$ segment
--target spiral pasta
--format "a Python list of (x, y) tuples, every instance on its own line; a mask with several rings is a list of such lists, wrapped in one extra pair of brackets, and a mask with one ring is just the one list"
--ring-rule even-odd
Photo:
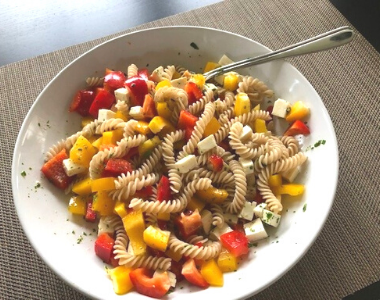
[(256, 78), (254, 78), (250, 76), (244, 76), (239, 84), (239, 87), (237, 91), (238, 92), (246, 93), (249, 97), (251, 101), (254, 105), (261, 103), (265, 97), (271, 98), (274, 94), (272, 90), (268, 89), (267, 85), (263, 82)]

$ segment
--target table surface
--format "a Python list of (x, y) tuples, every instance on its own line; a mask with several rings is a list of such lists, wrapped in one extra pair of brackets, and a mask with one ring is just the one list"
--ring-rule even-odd
[[(141, 0), (130, 1), (125, 5), (125, 1), (119, 0), (94, 2), (89, 0), (75, 1), (52, 1), (48, 0), (30, 1), (7, 1), (0, 1), (0, 66), (31, 58), (36, 56), (119, 32), (142, 24), (218, 2), (218, 0), (195, 0), (191, 1), (183, 0), (178, 1), (174, 0), (159, 1)], [(378, 34), (380, 27), (380, 4), (378, 0), (372, 1), (330, 0), (334, 5), (379, 52), (380, 50), (380, 39)], [(374, 292), (380, 294), (378, 283), (365, 290), (346, 297), (346, 299), (379, 299), (371, 298)]]

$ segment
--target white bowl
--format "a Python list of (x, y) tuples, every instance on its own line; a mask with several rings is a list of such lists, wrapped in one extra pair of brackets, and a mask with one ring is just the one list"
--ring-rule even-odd
[[(44, 153), (59, 140), (79, 130), (79, 116), (68, 113), (68, 108), (75, 91), (85, 86), (85, 78), (102, 74), (106, 67), (124, 71), (131, 62), (142, 68), (146, 66), (152, 69), (160, 65), (179, 64), (200, 73), (208, 60), (216, 61), (224, 54), (237, 60), (269, 52), (268, 48), (245, 37), (227, 32), (208, 28), (190, 27), (166, 27), (134, 32), (118, 37), (94, 48), (73, 61), (52, 80), (41, 93), (33, 105), (24, 121), (16, 143), (13, 160), (12, 185), (16, 209), (23, 228), (33, 247), (50, 268), (64, 280), (83, 293), (94, 298), (103, 299), (147, 299), (134, 292), (121, 296), (114, 295), (111, 282), (104, 271), (104, 265), (94, 254), (95, 235), (92, 231), (95, 226), (72, 217), (67, 210), (68, 198), (41, 177), (40, 169), (43, 164)], [(182, 284), (168, 298), (190, 299), (211, 297), (221, 299), (242, 299), (257, 293), (271, 285), (299, 261), (316, 239), (327, 218), (333, 202), (338, 176), (338, 149), (332, 122), (320, 97), (305, 77), (286, 61), (276, 61), (251, 68), (243, 71), (262, 79), (280, 97), (292, 102), (302, 100), (311, 108), (311, 116), (308, 122), (312, 134), (305, 140), (305, 146), (312, 145), (319, 140), (325, 139), (327, 144), (306, 152), (309, 157), (306, 170), (302, 174), (299, 181), (306, 184), (306, 193), (297, 201), (285, 200), (283, 218), (278, 229), (272, 231), (270, 237), (251, 250), (248, 261), (244, 262), (236, 272), (225, 274), (225, 287), (202, 290)], [(197, 44), (199, 51), (191, 46), (192, 41)], [(84, 240), (77, 245), (77, 240), (82, 235)], [(26, 177), (20, 174), (25, 171)], [(39, 181), (42, 187), (37, 187)]]

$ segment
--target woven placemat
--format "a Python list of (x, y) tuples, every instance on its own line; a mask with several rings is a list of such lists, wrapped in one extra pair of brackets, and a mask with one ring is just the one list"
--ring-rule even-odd
[[(380, 86), (380, 54), (358, 33), (350, 44), (331, 51), (291, 59), (292, 63), (304, 74), (321, 96), (329, 112), (335, 127), (339, 145), (340, 171), (336, 197), (331, 213), (323, 230), (315, 243), (298, 264), (272, 286), (250, 299), (339, 299), (380, 279), (380, 196), (377, 174), (380, 169), (379, 143), (380, 123), (380, 106), (379, 102)], [(1, 107), (0, 130), (1, 147), (0, 152), (0, 193), (1, 197), (0, 208), (0, 299), (88, 299), (67, 285), (46, 266), (31, 247), (22, 230), (14, 208), (11, 186), (11, 159), (17, 135), (23, 120), (33, 102), (46, 84), (67, 64), (92, 47), (111, 38), (134, 30), (161, 26), (180, 25), (207, 26), (234, 32), (255, 40), (275, 49), (349, 23), (327, 0), (312, 1), (294, 0), (233, 0), (220, 3), (156, 21), (117, 34), (9, 65), (0, 68), (0, 103)], [(280, 253), (278, 259), (287, 259)]]

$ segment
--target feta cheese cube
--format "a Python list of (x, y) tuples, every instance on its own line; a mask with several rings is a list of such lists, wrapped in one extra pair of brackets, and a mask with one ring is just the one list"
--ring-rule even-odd
[(99, 121), (103, 122), (113, 118), (115, 118), (116, 113), (111, 110), (105, 109), (99, 109), (98, 116), (98, 121)]
[(253, 133), (252, 129), (249, 125), (245, 125), (243, 128), (242, 134), (240, 136), (240, 140), (243, 142), (245, 142), (252, 137)]
[(106, 217), (108, 216), (104, 217), (100, 217), (98, 225), (98, 236), (103, 233), (106, 233), (113, 234), (115, 230), (114, 226), (112, 226), (112, 222), (110, 222), (110, 217)]
[(200, 214), (201, 214), (201, 218), (203, 229), (207, 236), (209, 234), (211, 229), (212, 223), (212, 214), (209, 210), (205, 209), (203, 209)]
[(261, 220), (262, 219), (255, 219), (254, 221), (244, 224), (244, 228), (246, 236), (250, 242), (252, 242), (260, 240), (268, 237), (268, 235)]
[(262, 203), (258, 205), (254, 208), (254, 213), (256, 217), (261, 218), (263, 214), (263, 210), (267, 207), (267, 204), (266, 203)]
[(171, 86), (177, 88), (184, 89), (186, 84), (187, 84), (187, 78), (185, 77), (180, 77), (180, 78), (172, 80), (171, 81)]
[(119, 100), (124, 102), (129, 103), (130, 99), (130, 94), (128, 89), (124, 88), (119, 88), (114, 91), (115, 99), (116, 97), (116, 103)]
[(222, 65), (227, 65), (233, 63), (233, 62), (229, 57), (224, 54), (220, 59), (218, 63), (219, 65), (224, 66)]
[(208, 136), (200, 141), (201, 142), (198, 142), (197, 146), (200, 154), (203, 154), (208, 151), (216, 147), (217, 145), (216, 141), (213, 135), (210, 135)]
[(240, 218), (250, 221), (252, 221), (254, 214), (254, 210), (256, 207), (256, 202), (250, 202), (246, 201), (241, 211), (238, 216)]
[(267, 224), (271, 226), (276, 227), (279, 225), (281, 218), (281, 216), (275, 213), (265, 209), (263, 209), (263, 215), (261, 218), (262, 221)]
[(244, 172), (246, 175), (253, 174), (254, 172), (254, 165), (252, 160), (239, 158), (239, 161), (242, 167)]
[(274, 103), (273, 109), (272, 111), (272, 115), (282, 118), (285, 118), (287, 113), (291, 106), (289, 102), (285, 100), (278, 98)]
[(214, 240), (220, 240), (220, 236), (225, 233), (233, 231), (232, 230), (231, 226), (230, 228), (225, 222), (221, 227), (216, 227), (212, 230), (211, 230), (210, 234), (210, 238), (212, 238)]
[(298, 165), (297, 167), (286, 171), (281, 173), (281, 176), (289, 182), (293, 182), (300, 172), (300, 168)]
[(144, 109), (140, 106), (134, 106), (130, 108), (129, 115), (133, 118), (137, 120), (141, 120), (144, 119), (143, 110)]
[(87, 168), (81, 165), (75, 163), (69, 158), (64, 160), (63, 161), (63, 167), (66, 174), (66, 175), (70, 177), (84, 172), (88, 169)]
[(162, 274), (166, 272), (169, 278), (170, 285), (173, 287), (175, 287), (176, 283), (176, 275), (173, 273), (169, 271), (165, 271), (161, 269), (158, 269), (154, 272), (153, 277), (154, 277)]
[(186, 173), (195, 168), (198, 167), (197, 160), (195, 155), (189, 155), (181, 159), (175, 163), (175, 169), (176, 167), (178, 171), (183, 174)]
[(236, 225), (238, 222), (238, 216), (235, 214), (228, 213), (224, 213), (223, 215), (225, 222), (226, 222), (231, 225)]

